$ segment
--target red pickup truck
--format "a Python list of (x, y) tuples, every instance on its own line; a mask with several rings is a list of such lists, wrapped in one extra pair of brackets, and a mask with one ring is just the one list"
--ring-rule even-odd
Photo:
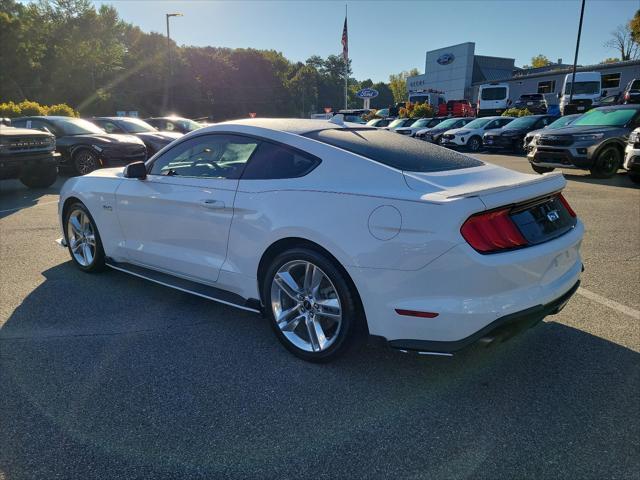
[(475, 112), (471, 104), (468, 100), (450, 100), (445, 103), (440, 104), (438, 110), (438, 116), (443, 116), (464, 117), (475, 116)]

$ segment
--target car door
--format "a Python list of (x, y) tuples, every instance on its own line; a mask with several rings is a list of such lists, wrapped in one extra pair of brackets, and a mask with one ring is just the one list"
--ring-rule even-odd
[(145, 180), (125, 179), (116, 191), (117, 213), (124, 236), (120, 253), (129, 262), (206, 283), (216, 282), (226, 257), (229, 231), (234, 211), (234, 201), (239, 179), (246, 162), (257, 148), (258, 140), (239, 136), (216, 134), (204, 134), (182, 141), (164, 153), (147, 166), (149, 174)]

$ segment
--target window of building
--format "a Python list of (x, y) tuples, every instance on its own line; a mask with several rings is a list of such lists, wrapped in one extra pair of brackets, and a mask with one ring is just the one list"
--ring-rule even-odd
[(538, 82), (538, 88), (537, 92), (541, 94), (548, 93), (554, 93), (555, 91), (555, 80), (550, 80), (552, 81), (546, 81)]
[(618, 88), (620, 85), (620, 81), (621, 73), (613, 73), (611, 74), (606, 74), (601, 76), (601, 83), (603, 89), (612, 88)]

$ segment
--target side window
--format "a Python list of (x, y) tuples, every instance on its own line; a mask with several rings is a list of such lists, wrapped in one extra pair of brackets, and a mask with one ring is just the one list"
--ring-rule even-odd
[(174, 131), (175, 128), (173, 123), (166, 121), (162, 121), (160, 130), (169, 131)]
[(312, 171), (320, 162), (319, 158), (268, 142), (261, 142), (255, 153), (247, 165), (241, 179), (281, 179), (302, 177)]
[(513, 119), (499, 119), (497, 120), (498, 124), (498, 127), (502, 127), (510, 122)]
[(103, 121), (99, 122), (95, 122), (99, 127), (104, 129), (107, 133), (123, 133), (123, 130), (114, 123), (109, 121)]
[(189, 177), (216, 178), (236, 179), (240, 177), (246, 163), (258, 146), (258, 140), (232, 135), (203, 135), (185, 141), (177, 145), (153, 162), (150, 172), (151, 175), (159, 175)]
[[(54, 133), (53, 128), (44, 122), (40, 120), (36, 119), (31, 120), (27, 119), (24, 123), (24, 128), (38, 130), (50, 133)], [(18, 126), (17, 122), (13, 125)]]

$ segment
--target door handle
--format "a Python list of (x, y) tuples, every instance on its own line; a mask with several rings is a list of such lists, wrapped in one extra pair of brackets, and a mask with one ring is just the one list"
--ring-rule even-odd
[(201, 201), (201, 203), (202, 207), (210, 209), (223, 209), (225, 208), (225, 204), (223, 201), (211, 199), (206, 199)]

